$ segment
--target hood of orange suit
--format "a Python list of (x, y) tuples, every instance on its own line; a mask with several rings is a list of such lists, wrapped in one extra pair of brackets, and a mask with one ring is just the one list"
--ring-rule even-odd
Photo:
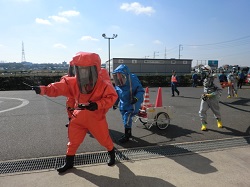
[(98, 73), (101, 69), (101, 60), (98, 54), (89, 52), (78, 52), (73, 58), (71, 62), (73, 64), (71, 65), (78, 66), (96, 66), (97, 70)]

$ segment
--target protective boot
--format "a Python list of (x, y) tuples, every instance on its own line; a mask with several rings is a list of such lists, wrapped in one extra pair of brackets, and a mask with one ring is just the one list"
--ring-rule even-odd
[(206, 131), (207, 130), (206, 125), (207, 124), (202, 124), (201, 130), (204, 131)]
[(132, 135), (131, 134), (131, 128), (125, 128), (125, 133), (119, 140), (120, 143), (124, 143), (129, 141), (129, 139)]
[(69, 169), (73, 168), (74, 159), (75, 155), (69, 156), (71, 155), (67, 155), (66, 158), (65, 164), (56, 170), (60, 173), (62, 173)]
[(115, 149), (114, 148), (110, 151), (108, 151), (109, 157), (108, 167), (109, 166), (111, 166), (115, 164)]
[(221, 120), (217, 120), (217, 124), (218, 128), (222, 128), (223, 127), (222, 122)]

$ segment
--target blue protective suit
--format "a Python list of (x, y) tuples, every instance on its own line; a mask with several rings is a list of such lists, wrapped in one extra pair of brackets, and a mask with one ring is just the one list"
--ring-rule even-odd
[[(126, 65), (122, 64), (115, 69), (113, 73), (122, 73), (126, 75), (127, 79), (126, 83), (122, 86), (115, 86), (115, 89), (118, 95), (118, 98), (115, 104), (115, 106), (119, 104), (119, 108), (122, 116), (123, 123), (125, 128), (131, 128), (132, 126), (132, 117), (137, 114), (138, 114), (140, 108), (143, 101), (143, 97), (145, 92), (138, 77), (134, 74), (130, 73), (129, 69)], [(134, 96), (135, 97), (139, 100), (134, 104), (131, 104)]]

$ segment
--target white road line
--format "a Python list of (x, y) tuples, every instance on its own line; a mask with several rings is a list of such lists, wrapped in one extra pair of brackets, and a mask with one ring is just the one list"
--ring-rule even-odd
[[(4, 110), (1, 110), (0, 113), (1, 113), (13, 110), (19, 108), (20, 108), (28, 104), (30, 102), (28, 100), (19, 98), (12, 98), (4, 97), (0, 97), (0, 99), (12, 99), (22, 101), (22, 102), (23, 103), (18, 106)], [(4, 101), (0, 101), (0, 103), (2, 102)]]

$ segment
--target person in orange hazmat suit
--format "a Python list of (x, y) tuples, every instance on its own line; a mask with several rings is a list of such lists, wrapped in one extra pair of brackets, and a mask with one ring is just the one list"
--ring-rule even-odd
[(73, 57), (72, 62), (74, 66), (76, 75), (75, 77), (64, 77), (58, 82), (52, 83), (47, 86), (36, 86), (32, 88), (36, 93), (42, 95), (46, 95), (50, 97), (64, 96), (76, 99), (75, 100), (75, 109), (73, 112), (72, 117), (69, 123), (68, 134), (69, 141), (67, 145), (66, 160), (64, 165), (56, 170), (61, 173), (73, 167), (74, 159), (77, 149), (83, 141), (88, 130), (96, 138), (98, 142), (108, 150), (109, 156), (108, 166), (111, 166), (115, 164), (115, 150), (113, 142), (109, 134), (108, 126), (106, 118), (106, 114), (108, 111), (114, 104), (118, 97), (116, 92), (111, 84), (104, 80), (100, 73), (101, 67), (101, 61), (98, 54), (86, 52), (79, 52)]
[[(68, 97), (66, 101), (66, 107), (69, 121), (70, 121), (74, 110), (75, 103), (75, 99), (73, 98)], [(107, 70), (108, 69), (102, 68), (101, 69), (99, 74), (101, 78), (102, 76), (102, 79), (106, 81), (111, 84), (112, 84), (111, 80), (109, 76), (109, 74)], [(73, 77), (75, 76), (75, 72), (74, 67), (72, 63), (72, 61), (70, 61), (70, 62), (67, 75), (66, 75), (61, 78), (66, 77)], [(67, 128), (69, 123), (67, 124), (66, 125)]]

